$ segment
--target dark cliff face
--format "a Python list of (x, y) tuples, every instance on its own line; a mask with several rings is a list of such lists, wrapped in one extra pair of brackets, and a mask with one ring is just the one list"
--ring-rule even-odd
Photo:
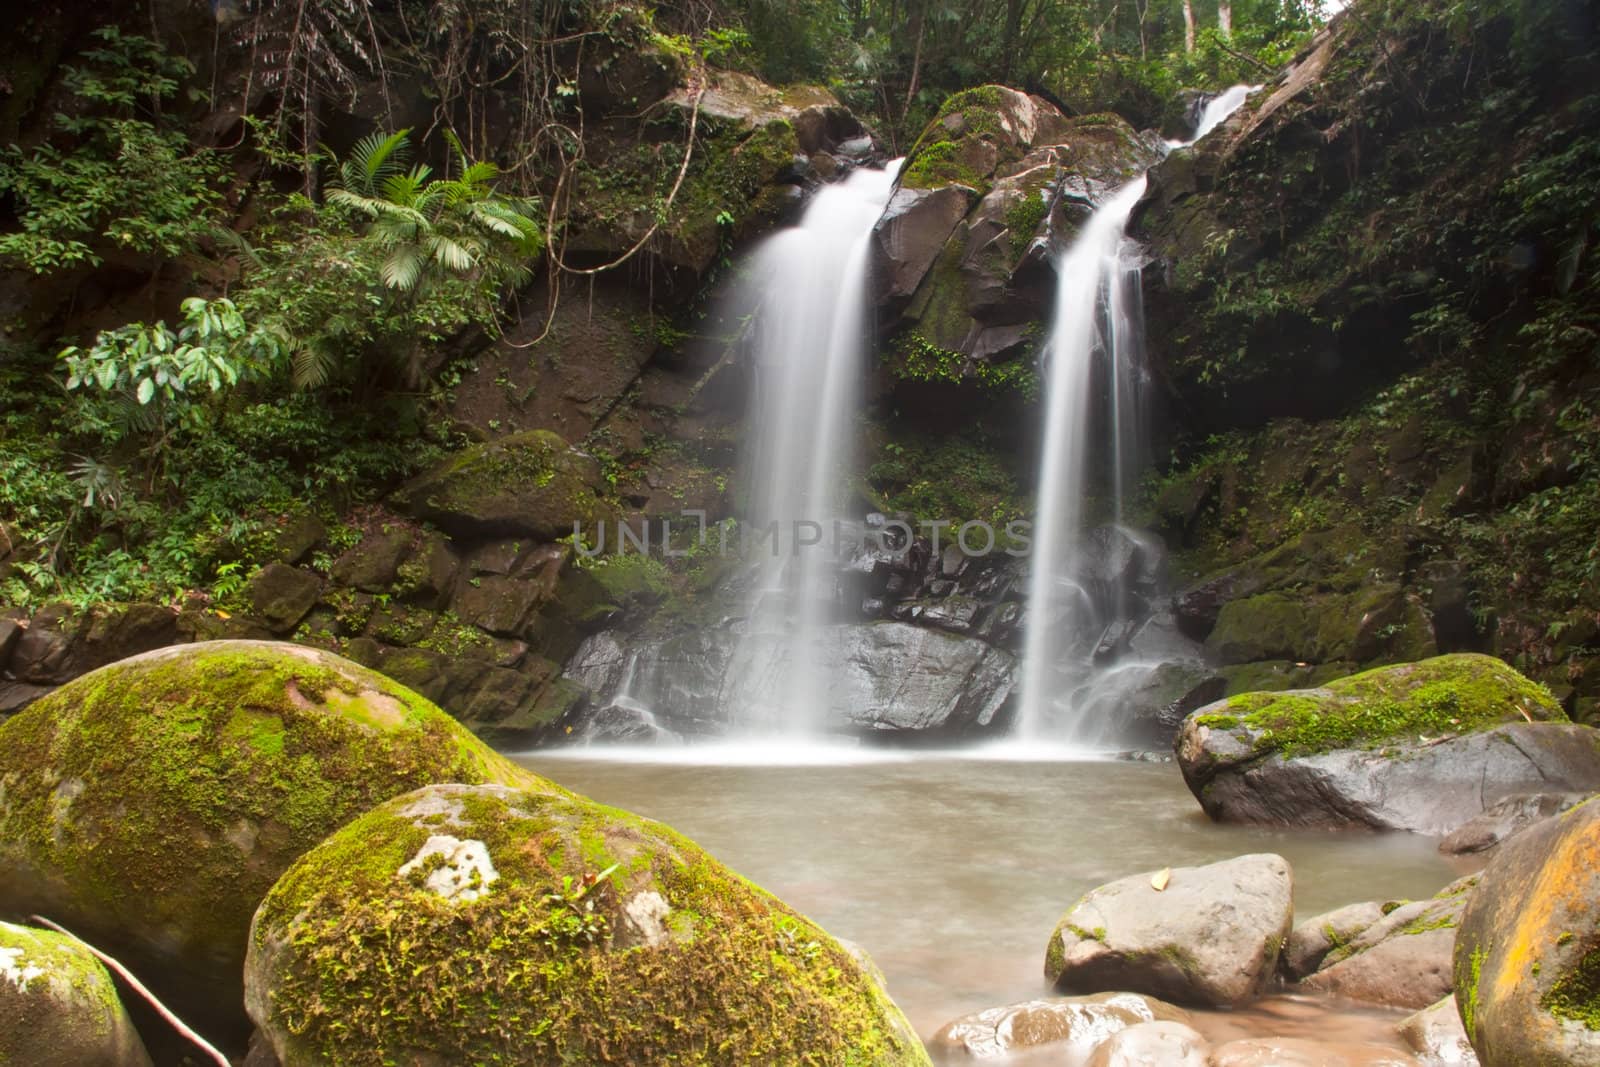
[[(1136, 228), (1156, 261), (1144, 274), (1151, 359), (1192, 446), (1154, 497), (1156, 515), (1187, 546), (1192, 573), (1227, 572), (1236, 592), (1210, 587), (1204, 630), (1214, 622), (1219, 595), (1230, 633), (1292, 629), (1272, 603), (1387, 589), (1365, 612), (1373, 633), (1352, 658), (1377, 663), (1426, 650), (1482, 647), (1512, 659), (1555, 687), (1582, 714), (1593, 714), (1600, 673), (1600, 545), (1595, 542), (1600, 435), (1593, 207), (1600, 134), (1595, 4), (1488, 3), (1466, 13), (1424, 0), (1359, 5), (1330, 25), (1288, 71), (1195, 149), (1177, 152), (1156, 168)], [(1315, 640), (1283, 640), (1295, 660), (1325, 660)], [(1337, 546), (1338, 551), (1294, 550), (1309, 536)]]

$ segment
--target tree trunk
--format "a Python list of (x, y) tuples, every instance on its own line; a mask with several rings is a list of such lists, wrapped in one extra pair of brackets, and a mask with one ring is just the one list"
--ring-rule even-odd
[(1185, 30), (1185, 52), (1191, 54), (1195, 51), (1196, 43), (1196, 35), (1195, 18), (1192, 4), (1192, 0), (1183, 0), (1182, 8)]
[(1224, 39), (1231, 38), (1232, 28), (1232, 15), (1231, 0), (1219, 0), (1218, 11), (1218, 19), (1219, 31)]

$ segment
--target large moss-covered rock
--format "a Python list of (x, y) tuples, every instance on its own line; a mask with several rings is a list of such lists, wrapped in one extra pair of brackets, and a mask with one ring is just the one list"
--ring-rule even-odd
[(243, 1026), (240, 973), (251, 914), (272, 884), (293, 860), (357, 814), (388, 798), (434, 782), (501, 782), (557, 790), (488, 750), (429, 701), (385, 678), (329, 653), (289, 644), (229, 641), (172, 647), (113, 664), (73, 681), (0, 726), (0, 913), (44, 913), (124, 960), (180, 1012), (228, 1040)]
[(0, 1063), (20, 1067), (148, 1067), (150, 1059), (118, 997), (110, 975), (92, 954), (62, 934), (0, 922)]
[(1314, 690), (1240, 694), (1201, 708), (1186, 719), (1175, 747), (1185, 779), (1207, 813), (1218, 820), (1302, 825), (1355, 826), (1445, 834), (1505, 796), (1541, 789), (1589, 790), (1600, 786), (1600, 732), (1570, 724), (1547, 690), (1490, 656), (1455, 654), (1353, 675)]
[(927, 1064), (926, 1054), (893, 1003), (846, 947), (664, 826), (577, 798), (494, 787), (435, 786), (391, 800), (351, 823), (296, 863), (271, 891), (255, 918), (246, 975), (248, 1009), (285, 1067), (319, 1064), (450, 1063)]
[(393, 503), (419, 518), (433, 522), (450, 533), (468, 537), (526, 537), (544, 542), (571, 535), (576, 522), (593, 531), (604, 512), (597, 493), (601, 473), (594, 459), (572, 449), (554, 432), (535, 430), (508, 436), (493, 442), (468, 447), (412, 481), (397, 494)]
[(1503, 844), (1483, 874), (1479, 888), (1463, 914), (1453, 950), (1457, 1005), (1469, 1039), (1482, 1062), (1500, 1067), (1573, 1067), (1600, 1063), (1600, 864), (1600, 802), (1600, 798), (1536, 825)]

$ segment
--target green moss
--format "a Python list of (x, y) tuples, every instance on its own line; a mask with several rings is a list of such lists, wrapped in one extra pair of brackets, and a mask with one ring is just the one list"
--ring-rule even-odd
[(1431, 914), (1425, 913), (1408, 923), (1399, 930), (1398, 935), (1413, 936), (1441, 929), (1453, 929), (1457, 927), (1459, 916), (1447, 911), (1441, 914)]
[[(199, 973), (215, 976), (219, 1000), (236, 991), (246, 932), (256, 905), (288, 864), (356, 814), (387, 798), (439, 780), (536, 784), (539, 780), (493, 753), (429, 701), (373, 672), (312, 649), (252, 642), (218, 642), (180, 648), (111, 665), (66, 685), (0, 726), (0, 891), (18, 908), (37, 907), (59, 917), (84, 936), (126, 946), (130, 931), (155, 931), (158, 965), (131, 948), (134, 963), (160, 975), (175, 956)], [(44, 889), (27, 871), (42, 872), (52, 888)]]
[(1239, 718), (1232, 715), (1212, 713), (1198, 716), (1195, 721), (1198, 725), (1208, 727), (1226, 730), (1236, 728), (1240, 722)]
[[(446, 787), (392, 801), (355, 821), (291, 868), (263, 905), (256, 937), (272, 956), (273, 1024), (309, 1060), (382, 1065), (422, 1046), (453, 1062), (760, 1064), (924, 1064), (926, 1056), (904, 1029), (900, 1013), (841, 947), (819, 929), (663, 826), (587, 801), (525, 793)], [(500, 876), (475, 902), (451, 902), (396, 880), (394, 874), (435, 832), (483, 841)], [(638, 894), (654, 892), (668, 904), (667, 936), (653, 944), (638, 942), (624, 909)], [(433, 820), (406, 812), (419, 797), (446, 812)]]
[(1589, 1031), (1600, 1031), (1600, 947), (1586, 953), (1571, 970), (1567, 971), (1550, 989), (1541, 1000), (1541, 1007), (1555, 1017), (1582, 1024)]
[(1008, 233), (1013, 259), (1020, 256), (1028, 247), (1040, 225), (1049, 214), (1049, 199), (1037, 191), (1028, 191), (1005, 212), (1004, 220)]
[(1469, 959), (1467, 979), (1463, 989), (1459, 973), (1457, 979), (1458, 988), (1457, 992), (1459, 1008), (1465, 1031), (1470, 1038), (1474, 1036), (1475, 1017), (1479, 1001), (1482, 966), (1488, 955), (1487, 948), (1480, 946), (1473, 950)]
[(1344, 748), (1375, 748), (1396, 740), (1465, 733), (1526, 719), (1563, 722), (1567, 719), (1547, 690), (1489, 656), (1456, 653), (1402, 666), (1376, 669), (1330, 683), (1324, 690), (1278, 693), (1248, 693), (1228, 698), (1225, 711), (1208, 714), (1215, 721), (1230, 717), (1237, 719), (1236, 728), (1248, 730), (1255, 749), (1298, 755)]

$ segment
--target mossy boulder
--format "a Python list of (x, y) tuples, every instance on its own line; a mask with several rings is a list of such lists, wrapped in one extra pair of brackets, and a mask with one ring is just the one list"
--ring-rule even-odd
[(1431, 899), (1399, 903), (1376, 921), (1330, 949), (1315, 972), (1303, 979), (1302, 987), (1353, 1000), (1418, 1011), (1452, 993), (1452, 947), (1461, 916), (1478, 882), (1477, 875), (1469, 875), (1445, 887)]
[(605, 511), (596, 491), (602, 480), (596, 460), (570, 448), (558, 434), (537, 429), (466, 448), (404, 486), (392, 500), (397, 507), (454, 535), (472, 538), (525, 537), (541, 542), (572, 535), (575, 522), (592, 532)]
[(251, 914), (290, 862), (356, 815), (388, 798), (434, 782), (500, 782), (558, 791), (489, 750), (432, 703), (380, 675), (327, 652), (290, 644), (227, 641), (172, 647), (107, 666), (64, 686), (0, 726), (0, 914), (45, 914), (122, 959), (185, 1016), (226, 1042), (243, 1036), (241, 971)]
[(306, 615), (316, 603), (321, 593), (322, 582), (314, 573), (281, 563), (269, 563), (253, 576), (246, 589), (246, 595), (251, 605), (252, 613), (280, 633), (292, 630)]
[(1309, 690), (1240, 694), (1203, 707), (1185, 719), (1175, 747), (1187, 783), (1211, 818), (1227, 821), (1405, 830), (1444, 835), (1506, 796), (1542, 790), (1578, 790), (1600, 788), (1600, 732), (1570, 724), (1547, 690), (1493, 657), (1463, 653), (1367, 671)]
[(284, 1067), (318, 1064), (452, 1063), (927, 1064), (927, 1056), (894, 1003), (846, 947), (663, 825), (581, 799), (500, 787), (443, 785), (395, 798), (349, 824), (290, 868), (263, 902), (254, 923), (246, 972), (247, 1007)]
[(1200, 1006), (1231, 1007), (1257, 997), (1274, 978), (1280, 953), (1291, 931), (1293, 876), (1287, 861), (1274, 854), (1254, 854), (1206, 865), (1137, 874), (1096, 888), (1077, 901), (1056, 926), (1047, 947), (1044, 975), (1059, 991), (1084, 993), (1111, 990), (1127, 990)]
[(1600, 1063), (1600, 864), (1600, 802), (1599, 798), (1536, 825), (1501, 846), (1462, 917), (1453, 950), (1457, 1006), (1468, 1037), (1482, 1062), (1500, 1067), (1573, 1067)]
[(78, 943), (58, 933), (0, 922), (0, 1064), (40, 1067), (149, 1067), (150, 1059), (122, 1004), (111, 977), (101, 963)]

